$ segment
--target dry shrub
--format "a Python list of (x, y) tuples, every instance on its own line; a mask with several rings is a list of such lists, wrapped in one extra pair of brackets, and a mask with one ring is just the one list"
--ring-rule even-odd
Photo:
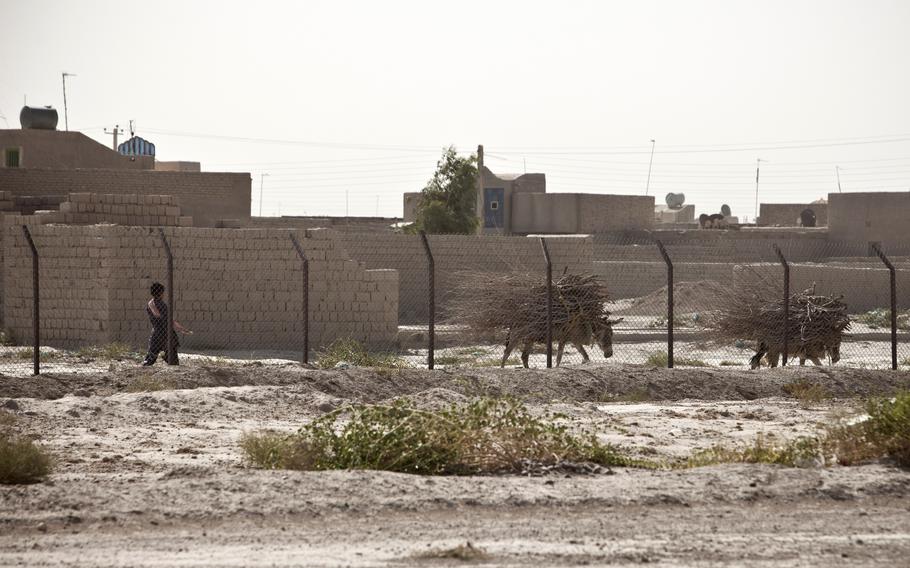
[(805, 408), (821, 402), (826, 399), (831, 398), (831, 393), (823, 386), (819, 384), (810, 382), (801, 377), (796, 381), (783, 385), (782, 389), (788, 396), (798, 399), (800, 406)]
[(0, 484), (26, 484), (40, 482), (51, 472), (53, 465), (53, 460), (51, 456), (46, 450), (31, 439), (13, 431), (12, 427), (16, 418), (5, 417), (0, 429)]
[(487, 559), (488, 555), (484, 549), (475, 546), (470, 542), (450, 548), (436, 549), (416, 554), (413, 558), (420, 559), (428, 559), (455, 560), (465, 562), (481, 561)]
[(536, 466), (555, 466), (572, 463), (591, 463), (601, 465), (633, 465), (615, 447), (602, 444), (592, 435), (571, 435), (564, 426), (532, 417), (521, 402), (508, 399), (482, 398), (463, 406), (453, 405), (447, 409), (432, 411), (418, 409), (408, 400), (402, 399), (390, 405), (356, 405), (340, 409), (322, 416), (292, 435), (282, 437), (272, 432), (247, 434), (241, 444), (247, 460), (256, 467), (318, 470), (349, 469), (383, 470), (430, 475), (464, 475), (490, 473), (518, 473)]
[(322, 351), (317, 354), (317, 367), (324, 369), (332, 369), (339, 363), (343, 362), (354, 366), (393, 369), (403, 368), (407, 365), (402, 359), (393, 354), (387, 353), (370, 353), (360, 342), (348, 338), (336, 340)]
[[(645, 364), (649, 366), (661, 368), (666, 368), (669, 362), (669, 358), (667, 352), (655, 352), (650, 354)], [(674, 367), (680, 366), (697, 367), (708, 367), (709, 365), (705, 362), (698, 359), (674, 356)]]
[(142, 355), (134, 350), (132, 347), (124, 343), (115, 342), (110, 344), (86, 346), (81, 348), (76, 351), (75, 355), (81, 358), (88, 359), (100, 359), (121, 361), (126, 360), (141, 360)]
[(154, 376), (141, 376), (128, 384), (124, 392), (136, 393), (169, 390), (174, 390), (178, 387), (176, 380), (169, 378), (165, 378)]

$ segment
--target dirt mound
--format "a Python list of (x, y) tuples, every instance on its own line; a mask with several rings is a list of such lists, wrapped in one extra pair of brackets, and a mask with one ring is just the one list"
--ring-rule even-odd
[(142, 369), (122, 369), (104, 373), (44, 376), (29, 379), (0, 377), (0, 398), (56, 399), (67, 395), (84, 396), (107, 396), (120, 392), (136, 391), (139, 385), (158, 385), (167, 390), (231, 386), (292, 386), (298, 394), (313, 393), (319, 401), (334, 400), (373, 403), (405, 396), (422, 396), (427, 403), (448, 403), (460, 396), (513, 396), (530, 401), (599, 401), (605, 395), (644, 394), (651, 400), (740, 400), (784, 396), (783, 386), (800, 379), (819, 385), (834, 397), (845, 397), (889, 394), (906, 387), (910, 373), (878, 370), (819, 368), (788, 368), (756, 373), (752, 371), (720, 369), (670, 369), (639, 366), (592, 366), (551, 369), (463, 369), (456, 372), (419, 369), (385, 370), (354, 368), (343, 370), (311, 370), (298, 365), (277, 367), (238, 365), (221, 367), (191, 366), (159, 369), (150, 372)]
[[(694, 282), (682, 282), (674, 284), (674, 301), (677, 313), (682, 313), (688, 311), (702, 311), (710, 309), (714, 306), (718, 297), (729, 294), (729, 289), (722, 284), (715, 281), (703, 280)], [(667, 285), (660, 289), (633, 301), (632, 306), (615, 311), (615, 315), (665, 315), (667, 310)]]

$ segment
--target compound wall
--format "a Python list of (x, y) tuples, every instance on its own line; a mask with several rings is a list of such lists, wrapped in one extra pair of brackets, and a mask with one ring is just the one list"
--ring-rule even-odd
[(803, 210), (810, 209), (816, 214), (816, 226), (826, 226), (828, 223), (828, 215), (827, 211), (828, 207), (826, 203), (800, 204), (770, 204), (762, 203), (760, 207), (759, 226), (768, 226), (795, 227), (800, 226), (800, 215)]
[[(794, 293), (815, 287), (816, 294), (842, 296), (851, 313), (863, 313), (873, 309), (890, 307), (890, 296), (889, 273), (886, 268), (872, 265), (860, 266), (841, 266), (810, 264), (790, 264), (790, 291)], [(762, 263), (741, 265), (734, 267), (733, 283), (736, 287), (747, 281), (757, 281), (764, 278), (773, 283), (780, 282), (782, 290), (783, 269), (779, 265)], [(903, 309), (910, 304), (910, 270), (897, 269), (898, 308)]]
[[(300, 350), (302, 333), (302, 266), (291, 243), (288, 230), (168, 228), (163, 229), (175, 254), (175, 318), (196, 333), (181, 340), (186, 348), (235, 350), (247, 349)], [(146, 342), (150, 328), (145, 309), (152, 281), (166, 282), (166, 262), (158, 231), (139, 227), (34, 225), (30, 228), (41, 256), (41, 332), (48, 345), (67, 347), (121, 341), (139, 347)], [(368, 270), (345, 255), (327, 230), (296, 232), (310, 260), (310, 346), (315, 349), (339, 338), (351, 337), (369, 345), (389, 347), (397, 340), (398, 302), (397, 272), (389, 270)], [(16, 338), (27, 338), (31, 332), (32, 280), (32, 259), (21, 228), (22, 217), (4, 225), (4, 324)]]
[[(461, 272), (488, 272), (502, 274), (517, 271), (538, 273), (543, 281), (545, 274), (545, 263), (539, 239), (523, 237), (471, 236), (457, 235), (429, 235), (428, 241), (432, 250), (436, 269), (436, 298), (439, 315), (444, 319), (447, 298), (458, 281)], [(400, 274), (399, 301), (399, 315), (402, 323), (425, 323), (428, 312), (427, 258), (419, 236), (411, 235), (352, 233), (338, 233), (337, 237), (345, 250), (355, 259), (364, 262), (367, 268), (395, 269)], [(548, 236), (547, 240), (553, 264), (554, 278), (565, 270), (578, 273), (593, 271), (593, 257), (592, 242), (590, 236)]]
[[(611, 299), (619, 299), (640, 297), (665, 287), (667, 283), (667, 267), (663, 261), (646, 262), (636, 261), (594, 261), (594, 273), (600, 277), (606, 286)], [(674, 263), (674, 282), (684, 282), (713, 281), (728, 285), (732, 280), (735, 263)]]
[(871, 192), (867, 193), (833, 193), (828, 195), (829, 230), (832, 239), (856, 242), (864, 244), (871, 242), (882, 242), (887, 249), (898, 243), (907, 243), (910, 239), (910, 192)]

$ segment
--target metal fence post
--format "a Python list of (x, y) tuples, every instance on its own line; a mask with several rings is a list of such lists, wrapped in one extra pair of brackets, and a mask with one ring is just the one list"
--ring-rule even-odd
[(309, 342), (309, 300), (308, 296), (309, 280), (309, 263), (305, 252), (299, 242), (294, 233), (289, 233), (290, 239), (298, 255), (302, 262), (302, 301), (303, 335), (303, 347), (302, 364), (308, 364)]
[(428, 317), (429, 322), (428, 337), (428, 347), (427, 364), (429, 369), (434, 369), (435, 347), (435, 265), (433, 256), (425, 231), (420, 230), (419, 234), (426, 254), (428, 266), (428, 308), (429, 312)]
[(162, 228), (158, 229), (165, 252), (167, 260), (167, 281), (168, 303), (168, 318), (166, 336), (166, 362), (170, 365), (178, 365), (178, 360), (177, 353), (175, 348), (174, 325), (174, 315), (176, 307), (174, 297), (173, 260), (172, 252), (167, 239)]
[(24, 235), (31, 249), (33, 269), (33, 342), (33, 375), (40, 375), (40, 311), (39, 307), (40, 297), (39, 266), (39, 256), (38, 251), (27, 226), (22, 224)]
[(540, 237), (540, 241), (546, 264), (546, 293), (547, 297), (546, 306), (546, 368), (552, 368), (552, 322), (553, 310), (552, 301), (553, 297), (552, 290), (552, 263), (545, 238)]
[(896, 271), (894, 266), (881, 249), (877, 243), (872, 243), (873, 250), (879, 257), (888, 269), (890, 274), (890, 289), (891, 331), (891, 346), (892, 370), (898, 369), (897, 350), (897, 308), (896, 285)]
[(773, 248), (784, 270), (784, 279), (783, 283), (784, 297), (784, 322), (783, 357), (782, 366), (787, 366), (789, 358), (789, 331), (790, 315), (789, 311), (790, 293), (790, 270), (788, 262), (777, 244), (773, 244)]
[(674, 277), (672, 261), (663, 244), (660, 240), (655, 240), (656, 244), (662, 257), (667, 267), (667, 353), (668, 357), (667, 368), (674, 368)]

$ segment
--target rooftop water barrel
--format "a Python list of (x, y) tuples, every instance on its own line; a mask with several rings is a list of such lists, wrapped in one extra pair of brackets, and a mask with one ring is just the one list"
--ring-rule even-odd
[(49, 106), (45, 107), (34, 107), (24, 106), (20, 113), (20, 122), (22, 129), (33, 129), (56, 130), (58, 119), (58, 115), (57, 110)]

